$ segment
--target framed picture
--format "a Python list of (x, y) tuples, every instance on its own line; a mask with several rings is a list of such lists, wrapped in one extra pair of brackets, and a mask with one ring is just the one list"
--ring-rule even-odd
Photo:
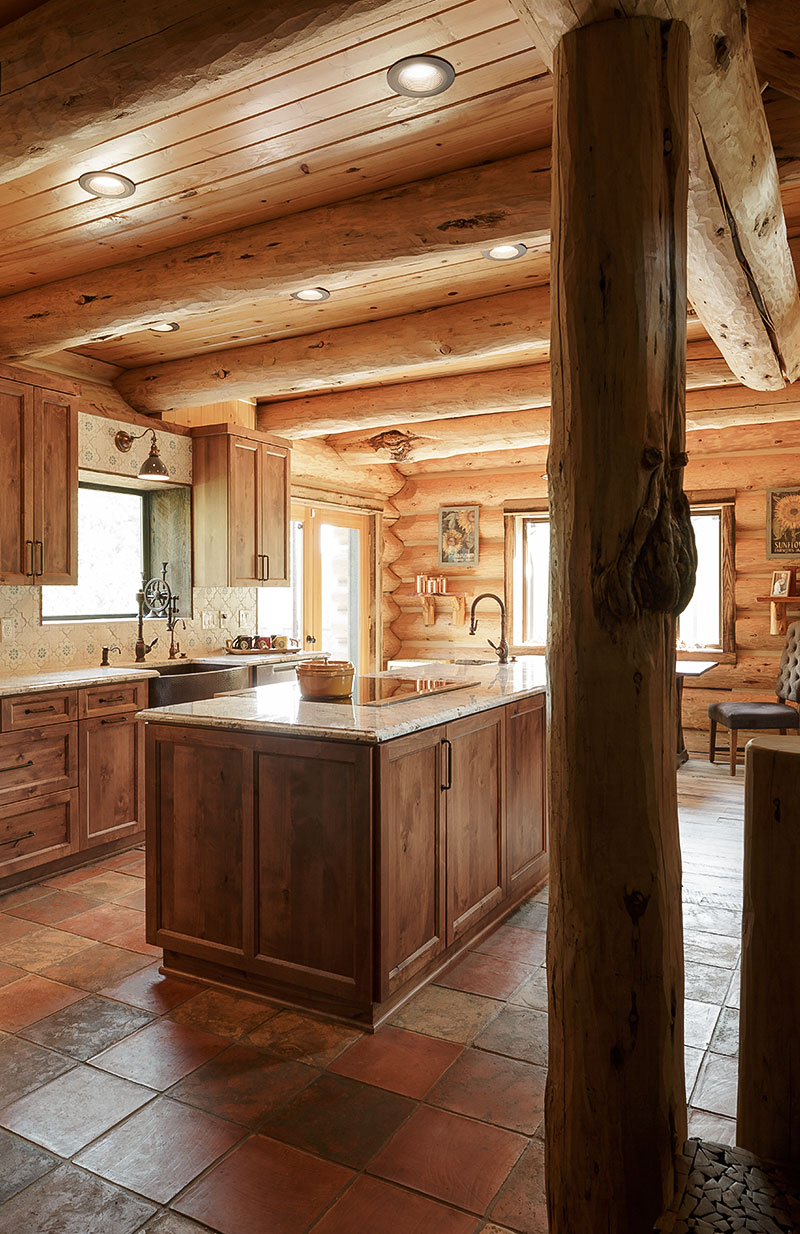
[(767, 535), (767, 557), (771, 559), (783, 557), (800, 557), (800, 487), (767, 490), (767, 509), (766, 513)]
[(451, 565), (471, 567), (477, 565), (479, 553), (479, 506), (450, 506), (439, 508), (439, 546), (438, 565), (443, 566)]
[(770, 595), (784, 597), (790, 595), (791, 577), (792, 572), (788, 570), (773, 571), (772, 578)]

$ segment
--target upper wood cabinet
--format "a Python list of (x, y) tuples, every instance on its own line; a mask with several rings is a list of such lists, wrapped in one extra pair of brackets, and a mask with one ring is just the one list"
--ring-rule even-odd
[(77, 582), (78, 409), (70, 396), (15, 381), (0, 379), (0, 498), (0, 584), (72, 584)]
[(196, 586), (252, 586), (287, 585), (289, 580), (290, 443), (256, 431), (219, 425), (197, 427), (193, 432), (194, 580)]

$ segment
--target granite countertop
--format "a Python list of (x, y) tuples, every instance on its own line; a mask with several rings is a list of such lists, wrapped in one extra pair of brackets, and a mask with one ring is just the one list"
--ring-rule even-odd
[(376, 744), (546, 691), (545, 657), (529, 656), (503, 667), (495, 663), (486, 666), (445, 664), (431, 661), (427, 666), (377, 674), (381, 677), (430, 678), (468, 683), (462, 689), (381, 705), (358, 705), (350, 701), (328, 703), (303, 701), (296, 683), (278, 683), (211, 699), (139, 712), (144, 721), (265, 734), (306, 737)]
[(311, 659), (327, 659), (327, 652), (266, 652), (262, 654), (255, 653), (246, 655), (236, 655), (225, 651), (206, 655), (191, 656), (192, 663), (211, 664), (227, 667), (242, 665), (277, 665)]
[(136, 667), (114, 666), (105, 668), (64, 669), (22, 676), (0, 675), (0, 697), (20, 694), (39, 693), (59, 688), (63, 689), (89, 687), (103, 684), (109, 681), (119, 682), (151, 678), (159, 675), (154, 667)]

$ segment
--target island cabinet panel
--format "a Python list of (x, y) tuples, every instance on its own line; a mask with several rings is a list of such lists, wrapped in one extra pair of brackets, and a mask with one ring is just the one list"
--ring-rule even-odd
[(452, 943), (490, 912), (503, 898), (504, 871), (502, 814), (503, 810), (503, 765), (504, 709), (497, 708), (448, 724), (445, 729), (445, 774), (447, 873), (447, 943)]
[(256, 971), (274, 980), (350, 1001), (369, 1001), (371, 994), (371, 778), (369, 750), (363, 746), (330, 742), (276, 740), (263, 742), (256, 756)]
[(92, 717), (81, 721), (79, 731), (81, 770), (80, 774), (81, 798), (81, 834), (82, 848), (136, 834), (141, 828), (143, 816), (143, 780), (144, 764), (141, 749), (142, 731), (133, 713), (117, 715)]
[(545, 751), (545, 698), (541, 694), (510, 704), (506, 709), (506, 751), (505, 816), (508, 881), (511, 894), (515, 895), (541, 880), (547, 874), (547, 851)]
[(433, 728), (385, 743), (378, 751), (380, 818), (378, 862), (381, 892), (379, 929), (380, 945), (380, 997), (382, 1001), (432, 961), (445, 947), (445, 870), (442, 773), (443, 728)]
[[(231, 964), (253, 951), (246, 946), (252, 918), (252, 896), (246, 897), (249, 884), (244, 875), (247, 818), (252, 816), (252, 750), (247, 743), (212, 734), (171, 730), (150, 736), (147, 814), (148, 844), (148, 937), (166, 950), (174, 947), (195, 956)], [(247, 847), (252, 861), (252, 842)]]

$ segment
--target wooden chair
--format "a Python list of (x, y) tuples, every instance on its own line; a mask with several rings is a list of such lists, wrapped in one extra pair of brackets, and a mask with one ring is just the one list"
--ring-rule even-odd
[(735, 775), (738, 750), (737, 733), (739, 729), (752, 730), (779, 730), (783, 736), (789, 730), (800, 731), (800, 712), (788, 702), (800, 702), (800, 620), (789, 626), (780, 664), (776, 687), (777, 702), (734, 701), (709, 704), (710, 733), (709, 762), (714, 763), (716, 753), (725, 751), (726, 747), (717, 747), (716, 742), (717, 723), (730, 729), (730, 774)]

